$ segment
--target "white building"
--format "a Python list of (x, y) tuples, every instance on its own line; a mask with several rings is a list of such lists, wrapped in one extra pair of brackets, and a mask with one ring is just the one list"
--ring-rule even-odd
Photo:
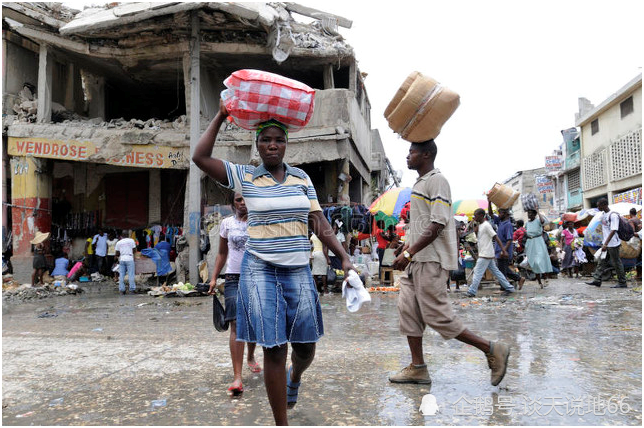
[(580, 98), (580, 111), (576, 115), (576, 125), (581, 130), (581, 178), (583, 190), (583, 202), (584, 208), (594, 207), (598, 198), (607, 197), (610, 203), (625, 201), (641, 203), (642, 191), (642, 77), (641, 73), (595, 108), (587, 99)]

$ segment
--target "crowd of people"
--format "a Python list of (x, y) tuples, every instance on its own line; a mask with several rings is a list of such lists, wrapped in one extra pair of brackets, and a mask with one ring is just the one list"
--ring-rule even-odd
[[(329, 268), (343, 270), (346, 277), (351, 270), (357, 271), (349, 255), (360, 248), (342, 232), (342, 218), (328, 219), (323, 213), (310, 177), (302, 170), (283, 162), (288, 140), (289, 128), (274, 119), (261, 123), (255, 132), (255, 143), (262, 162), (259, 166), (236, 164), (213, 156), (216, 137), (229, 114), (222, 102), (219, 111), (199, 140), (192, 158), (196, 165), (221, 185), (231, 191), (233, 214), (221, 223), (219, 249), (211, 277), (209, 294), (215, 293), (217, 279), (225, 266), (225, 318), (230, 324), (229, 346), (233, 369), (233, 381), (227, 388), (234, 396), (243, 393), (242, 366), (246, 347), (248, 368), (255, 373), (263, 372), (267, 396), (276, 424), (288, 424), (287, 409), (295, 406), (308, 369), (314, 360), (318, 342), (325, 333), (319, 294), (329, 292), (330, 285), (326, 279)], [(533, 209), (528, 212), (528, 222), (513, 222), (509, 211), (501, 208), (495, 216), (490, 203), (488, 211), (477, 209), (469, 226), (457, 226), (452, 211), (450, 183), (434, 164), (439, 150), (433, 139), (410, 145), (406, 166), (419, 174), (413, 188), (403, 243), (393, 227), (378, 223), (375, 233), (380, 268), (388, 251), (393, 252), (392, 268), (402, 272), (398, 308), (399, 333), (406, 338), (411, 363), (388, 378), (391, 383), (432, 384), (424, 357), (423, 334), (428, 325), (446, 340), (455, 339), (480, 350), (487, 361), (491, 385), (498, 385), (505, 377), (512, 346), (480, 336), (468, 328), (455, 312), (448, 296), (450, 273), (458, 270), (461, 250), (468, 248), (477, 260), (466, 296), (476, 296), (484, 273), (489, 269), (499, 282), (506, 296), (521, 290), (526, 279), (512, 269), (519, 255), (524, 254), (529, 268), (543, 288), (546, 276), (555, 270), (558, 259), (544, 238), (545, 217)], [(69, 275), (74, 269), (110, 275), (115, 262), (119, 264), (119, 291), (125, 295), (124, 276), (129, 276), (129, 291), (135, 290), (133, 250), (138, 246), (128, 231), (116, 232), (100, 230), (86, 241), (84, 258), (69, 271), (65, 256), (56, 257), (54, 274)], [(618, 287), (626, 287), (626, 281), (619, 257), (618, 217), (608, 210), (608, 202), (601, 198), (597, 207), (605, 213), (602, 222), (605, 239), (600, 249), (610, 256), (600, 259), (591, 285), (601, 286), (601, 270), (611, 261), (618, 275)], [(559, 240), (563, 255), (560, 268), (569, 275), (578, 274), (581, 257), (574, 245), (578, 235), (572, 224), (565, 223)], [(42, 246), (39, 242), (34, 251), (34, 282), (43, 276)], [(256, 346), (263, 347), (263, 366), (254, 361)], [(156, 245), (160, 251), (170, 251), (164, 238)], [(641, 228), (641, 224), (632, 219), (631, 226)], [(287, 360), (290, 342), (290, 364)]]
[(60, 280), (68, 282), (75, 281), (85, 277), (89, 280), (101, 280), (105, 278), (110, 278), (119, 283), (119, 291), (123, 294), (127, 293), (124, 282), (126, 275), (129, 282), (129, 291), (134, 292), (136, 288), (135, 279), (135, 264), (134, 255), (135, 251), (153, 248), (158, 251), (161, 257), (170, 261), (177, 257), (164, 233), (160, 233), (154, 243), (151, 239), (140, 242), (135, 231), (127, 229), (120, 230), (99, 228), (96, 234), (87, 238), (84, 242), (83, 253), (80, 258), (74, 259), (71, 254), (71, 246), (61, 247), (57, 246), (52, 251), (54, 258), (53, 267), (48, 264), (45, 255), (50, 234), (43, 234), (39, 233), (32, 243), (34, 256), (33, 261), (32, 287), (44, 285), (43, 277), (46, 272), (55, 280)]

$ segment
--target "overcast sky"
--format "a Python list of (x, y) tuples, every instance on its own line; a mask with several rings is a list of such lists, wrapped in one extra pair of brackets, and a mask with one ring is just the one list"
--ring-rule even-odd
[(453, 199), (485, 198), (482, 193), (519, 170), (543, 167), (545, 159), (562, 141), (561, 130), (574, 126), (574, 116), (578, 109), (578, 97), (586, 97), (596, 106), (641, 72), (643, 46), (641, 24), (644, 9), (642, 1), (432, 1), (416, 2), (397, 1), (352, 2), (348, 1), (300, 2), (353, 20), (352, 29), (339, 29), (355, 49), (360, 71), (368, 73), (365, 83), (372, 107), (372, 128), (378, 128), (388, 156), (395, 168), (404, 171), (403, 185), (412, 186), (418, 174), (407, 169), (405, 159), (409, 145), (390, 130), (383, 116), (384, 109), (408, 74), (415, 70), (434, 78), (460, 95), (461, 104), (436, 140), (439, 149), (436, 164), (451, 182)]

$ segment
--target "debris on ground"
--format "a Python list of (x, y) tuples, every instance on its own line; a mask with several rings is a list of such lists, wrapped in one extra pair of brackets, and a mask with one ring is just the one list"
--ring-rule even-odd
[(18, 287), (5, 288), (3, 283), (3, 291), (2, 296), (3, 300), (26, 300), (47, 298), (47, 297), (79, 294), (85, 291), (76, 284), (66, 284), (63, 286), (55, 286), (53, 283), (35, 287), (28, 283), (17, 286)]

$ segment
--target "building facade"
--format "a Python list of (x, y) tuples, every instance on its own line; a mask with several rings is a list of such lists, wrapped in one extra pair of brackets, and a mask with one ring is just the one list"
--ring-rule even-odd
[(563, 175), (563, 188), (562, 192), (565, 196), (565, 211), (570, 212), (575, 212), (580, 211), (583, 207), (583, 191), (581, 179), (581, 147), (580, 134), (577, 128), (571, 128), (561, 131), (564, 138), (563, 149), (564, 162)]
[[(208, 207), (226, 203), (224, 191), (189, 163), (192, 149), (218, 109), (224, 79), (234, 71), (243, 68), (267, 70), (295, 79), (316, 89), (315, 112), (307, 128), (291, 134), (285, 160), (309, 173), (321, 203), (368, 203), (386, 187), (389, 168), (378, 132), (371, 129), (369, 98), (353, 50), (338, 33), (338, 26), (351, 28), (351, 20), (292, 3), (117, 3), (78, 12), (54, 3), (3, 3), (3, 177), (4, 195), (3, 237), (12, 234), (14, 277), (25, 282), (31, 270), (31, 240), (37, 231), (50, 232), (55, 240), (70, 235), (85, 237), (100, 227), (137, 228), (161, 225), (186, 231), (191, 249), (191, 266), (197, 265), (200, 219)], [(227, 123), (215, 146), (216, 156), (238, 163), (257, 163), (259, 159), (253, 143), (253, 133)], [(299, 14), (315, 19), (304, 24), (295, 19)], [(75, 253), (83, 247), (80, 240)]]
[[(548, 177), (546, 167), (527, 170), (519, 171), (501, 183), (508, 186), (522, 194), (532, 193), (537, 196), (539, 204), (540, 212), (550, 218), (555, 218), (560, 211), (555, 209), (555, 185), (553, 181), (552, 188), (545, 189), (545, 186), (541, 186), (540, 179), (543, 177)], [(520, 219), (527, 221), (527, 212), (524, 211), (519, 197), (512, 207), (512, 215), (516, 221)]]
[(580, 128), (581, 140), (581, 179), (583, 190), (583, 208), (594, 207), (598, 198), (605, 197), (612, 203), (626, 201), (641, 204), (642, 184), (642, 77), (641, 73), (596, 107), (584, 99), (580, 99), (580, 110), (576, 117), (576, 126)]

